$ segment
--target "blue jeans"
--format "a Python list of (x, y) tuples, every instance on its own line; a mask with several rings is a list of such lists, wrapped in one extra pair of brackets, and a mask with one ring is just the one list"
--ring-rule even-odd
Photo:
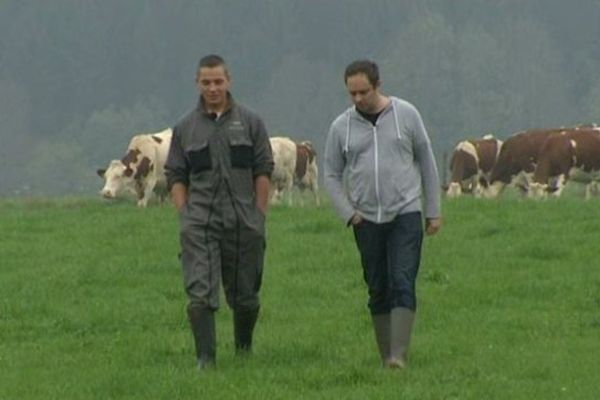
[(369, 298), (368, 306), (372, 315), (389, 313), (393, 308), (400, 307), (416, 310), (416, 280), (420, 262), (423, 233), (422, 219), (420, 211), (397, 216), (392, 222), (377, 224), (366, 220), (353, 227), (356, 243), (360, 253), (365, 282), (368, 284)]

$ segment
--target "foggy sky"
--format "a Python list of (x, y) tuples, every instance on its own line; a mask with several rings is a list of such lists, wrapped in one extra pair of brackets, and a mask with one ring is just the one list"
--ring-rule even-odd
[(0, 1), (0, 196), (95, 195), (102, 185), (94, 170), (121, 156), (132, 134), (159, 131), (176, 123), (197, 101), (194, 74), (199, 57), (209, 53), (220, 53), (231, 67), (234, 97), (263, 116), (271, 136), (286, 135), (299, 140), (312, 140), (321, 156), (329, 123), (350, 104), (342, 81), (344, 67), (356, 58), (371, 58), (380, 63), (384, 92), (407, 99), (419, 108), (431, 137), (439, 164), (457, 140), (492, 133), (502, 138), (522, 129), (597, 122), (600, 105), (600, 80), (596, 71), (600, 61), (599, 1), (512, 0), (340, 1), (293, 0), (225, 1), (45, 1)]

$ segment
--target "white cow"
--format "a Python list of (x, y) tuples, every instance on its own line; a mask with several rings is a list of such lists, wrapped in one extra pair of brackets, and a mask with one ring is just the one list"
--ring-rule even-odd
[(480, 139), (471, 139), (462, 141), (458, 143), (453, 152), (450, 164), (451, 174), (452, 172), (451, 181), (447, 188), (446, 195), (450, 198), (456, 198), (467, 192), (471, 193), (476, 197), (481, 197), (483, 188), (487, 188), (490, 178), (491, 171), (495, 164), (503, 141), (495, 139), (492, 135), (487, 135)]
[(297, 143), (286, 137), (272, 137), (270, 140), (273, 153), (274, 163), (274, 169), (271, 176), (271, 183), (270, 198), (272, 202), (276, 202), (286, 195), (289, 206), (293, 204), (292, 193), (295, 184), (301, 191), (308, 189), (312, 192), (315, 198), (315, 202), (318, 206), (320, 203), (318, 192), (318, 168), (316, 158), (316, 154), (312, 145), (309, 141)]
[(129, 143), (126, 154), (121, 160), (112, 160), (106, 169), (98, 169), (97, 174), (105, 180), (105, 185), (100, 192), (103, 197), (111, 199), (118, 197), (124, 192), (133, 192), (137, 197), (137, 206), (145, 207), (153, 192), (157, 193), (162, 202), (167, 195), (164, 167), (167, 157), (172, 135), (172, 129), (167, 129), (161, 132), (150, 134), (139, 134), (134, 136)]

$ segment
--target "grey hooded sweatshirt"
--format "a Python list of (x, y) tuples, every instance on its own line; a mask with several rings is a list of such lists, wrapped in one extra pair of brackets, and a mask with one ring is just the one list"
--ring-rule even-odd
[(345, 222), (349, 222), (356, 211), (366, 219), (376, 223), (384, 223), (393, 220), (397, 215), (418, 211), (424, 212), (425, 218), (440, 218), (440, 187), (437, 169), (430, 141), (418, 110), (412, 104), (395, 97), (390, 97), (390, 103), (382, 112), (374, 125), (358, 113), (354, 106), (348, 109), (334, 120), (330, 128), (327, 139), (325, 153), (324, 183), (338, 214)]

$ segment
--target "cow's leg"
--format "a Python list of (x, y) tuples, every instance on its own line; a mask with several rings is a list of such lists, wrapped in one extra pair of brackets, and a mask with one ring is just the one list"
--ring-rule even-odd
[(145, 183), (139, 182), (140, 189), (138, 191), (139, 196), (137, 205), (141, 207), (146, 207), (149, 200), (152, 195), (154, 188), (156, 184), (156, 179), (148, 179)]
[(520, 172), (517, 176), (513, 178), (512, 183), (517, 188), (519, 193), (522, 198), (528, 197), (529, 187), (533, 179), (533, 173)]
[(474, 184), (473, 195), (476, 198), (481, 198), (482, 196), (482, 188), (478, 181)]
[(273, 189), (271, 197), (273, 204), (277, 204), (281, 203), (284, 199), (287, 184), (284, 182), (279, 181), (274, 185), (272, 185), (272, 189)]
[(288, 199), (288, 205), (292, 207), (293, 203), (292, 194), (294, 181), (293, 174), (289, 173), (288, 172), (285, 185), (285, 189), (286, 195)]
[(302, 208), (304, 205), (304, 198), (306, 194), (306, 189), (307, 187), (302, 180), (295, 185), (295, 190), (300, 194), (299, 199), (299, 203)]
[(591, 184), (592, 185), (591, 194), (592, 197), (597, 196), (598, 196), (599, 188), (599, 186), (598, 181), (591, 181), (590, 185)]
[(560, 174), (556, 179), (555, 185), (555, 189), (552, 193), (552, 195), (559, 198), (566, 184), (566, 178), (564, 174)]
[(138, 199), (137, 202), (137, 206), (140, 207), (146, 207), (147, 205), (148, 198), (146, 195), (146, 189), (143, 182), (141, 181), (136, 181), (135, 184), (135, 191)]
[(311, 190), (313, 193), (315, 200), (315, 204), (318, 206), (320, 206), (320, 202), (319, 191), (318, 183), (316, 178), (314, 178), (311, 182)]
[(455, 198), (460, 196), (462, 192), (462, 186), (460, 183), (456, 182), (451, 182), (448, 186), (448, 188), (446, 192), (446, 196), (449, 198)]
[(593, 193), (597, 191), (597, 186), (596, 188), (595, 182), (592, 181), (585, 185), (585, 200), (588, 200), (592, 198), (593, 197)]
[(496, 182), (490, 183), (487, 187), (483, 192), (483, 197), (489, 199), (495, 198), (498, 197), (503, 190), (505, 185), (503, 182), (497, 181)]
[(479, 175), (474, 175), (471, 179), (472, 195), (477, 198), (481, 197), (482, 190), (479, 182), (480, 180)]

